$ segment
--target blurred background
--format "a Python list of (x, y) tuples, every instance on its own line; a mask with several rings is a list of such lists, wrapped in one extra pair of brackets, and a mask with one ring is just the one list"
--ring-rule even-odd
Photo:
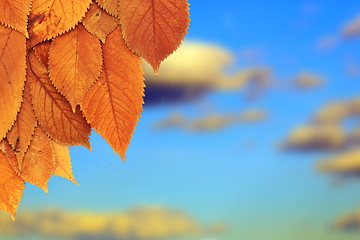
[(243, 1), (189, 0), (192, 18), (191, 27), (182, 47), (164, 62), (156, 78), (148, 65), (144, 63), (147, 88), (145, 108), (127, 154), (127, 162), (123, 162), (97, 133), (93, 132), (91, 138), (92, 152), (80, 146), (71, 148), (73, 167), (79, 186), (59, 177), (51, 178), (49, 195), (28, 183), (15, 223), (7, 214), (0, 214), (0, 239), (59, 239), (90, 240), (94, 239), (153, 240), (159, 239), (194, 240), (354, 240), (360, 238), (360, 2), (350, 0), (345, 2), (313, 0), (268, 1), (262, 0)]

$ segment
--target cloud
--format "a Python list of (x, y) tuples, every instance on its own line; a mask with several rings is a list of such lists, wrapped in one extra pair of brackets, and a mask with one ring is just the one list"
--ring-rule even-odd
[(281, 150), (292, 151), (298, 151), (302, 152), (311, 151), (319, 151), (339, 149), (343, 146), (346, 139), (344, 132), (340, 126), (334, 125), (305, 125), (294, 129), (287, 137), (285, 141), (281, 145)]
[(186, 214), (180, 211), (163, 207), (140, 207), (124, 212), (110, 212), (106, 213), (82, 211), (74, 211), (68, 212), (56, 209), (45, 209), (35, 212), (21, 212), (18, 216), (15, 223), (6, 214), (0, 214), (0, 228), (2, 236), (11, 236), (30, 235), (76, 239), (136, 239), (141, 240), (160, 239), (167, 239), (173, 237), (196, 236), (204, 236), (218, 234), (226, 230), (225, 225), (219, 223), (205, 227), (200, 224), (191, 218)]
[(320, 39), (317, 44), (317, 49), (321, 51), (324, 51), (332, 49), (344, 40), (358, 37), (360, 34), (360, 15), (358, 15), (340, 27), (340, 31), (331, 35), (328, 35), (321, 38)]
[(355, 121), (360, 117), (360, 97), (354, 97), (354, 98), (346, 100), (328, 102), (311, 117), (309, 122), (291, 131), (283, 142), (281, 146), (283, 150), (290, 151), (322, 151), (345, 150), (350, 149), (360, 144), (360, 125), (355, 125), (355, 127), (350, 127), (345, 123), (352, 120)]
[(354, 118), (355, 117), (360, 116), (360, 97), (354, 97), (354, 98), (346, 100), (331, 101), (318, 111), (316, 112), (312, 118), (313, 121), (319, 123), (338, 123), (350, 118)]
[(250, 109), (240, 113), (235, 113), (221, 114), (217, 113), (199, 117), (194, 119), (189, 119), (177, 112), (170, 115), (165, 119), (160, 121), (155, 124), (155, 129), (161, 130), (171, 128), (178, 127), (186, 129), (190, 131), (213, 131), (225, 128), (226, 127), (237, 124), (247, 124), (260, 122), (265, 120), (268, 118), (268, 114), (266, 111), (258, 109)]
[(360, 230), (360, 210), (359, 210), (352, 213), (346, 214), (338, 218), (333, 224), (333, 228), (339, 230), (349, 231), (356, 230)]
[(161, 102), (164, 98), (168, 101), (174, 100), (193, 99), (201, 95), (206, 92), (213, 90), (218, 91), (226, 91), (244, 88), (248, 84), (252, 83), (259, 87), (269, 85), (271, 72), (268, 68), (264, 67), (240, 68), (242, 69), (230, 73), (229, 69), (235, 64), (235, 58), (232, 53), (221, 47), (215, 45), (198, 42), (185, 42), (176, 52), (163, 62), (157, 77), (149, 64), (143, 62), (144, 74), (147, 85), (147, 99), (151, 99), (146, 103), (153, 102)]
[(331, 174), (335, 176), (336, 184), (343, 183), (343, 180), (355, 177), (360, 179), (360, 126), (359, 122), (360, 112), (360, 97), (355, 97), (350, 99), (339, 101), (331, 101), (313, 115), (308, 123), (300, 127), (296, 128), (290, 132), (281, 146), (283, 151), (308, 152), (318, 152), (330, 154), (328, 158), (320, 160), (316, 165), (316, 169), (321, 172)]
[(359, 177), (360, 175), (360, 148), (355, 148), (357, 149), (352, 149), (329, 158), (321, 161), (317, 164), (317, 169), (320, 171), (328, 173), (333, 173), (344, 176), (350, 176), (354, 175)]
[(325, 81), (325, 79), (322, 75), (316, 74), (309, 72), (301, 72), (297, 74), (294, 79), (294, 86), (298, 89), (306, 90), (309, 89), (317, 88), (323, 85)]
[(356, 17), (344, 25), (341, 30), (341, 35), (346, 38), (348, 38), (357, 37), (360, 33), (360, 16), (356, 16)]

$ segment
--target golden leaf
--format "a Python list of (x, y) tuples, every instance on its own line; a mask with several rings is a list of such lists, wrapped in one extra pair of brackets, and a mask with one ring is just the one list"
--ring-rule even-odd
[(27, 17), (30, 12), (31, 0), (0, 0), (0, 22), (5, 25), (10, 27), (20, 32), (25, 36), (28, 37), (27, 26), (28, 21)]
[(126, 150), (136, 126), (136, 123), (142, 110), (144, 85), (143, 81), (140, 58), (131, 52), (125, 44), (121, 36), (121, 31), (119, 27), (113, 33), (108, 36), (107, 43), (103, 46), (104, 70), (98, 81), (94, 85), (85, 96), (81, 105), (87, 119), (93, 128), (108, 141), (113, 148), (115, 152), (119, 153), (124, 160)]
[(99, 7), (96, 3), (93, 3), (90, 8), (82, 22), (85, 28), (92, 34), (96, 36), (105, 44), (106, 38), (119, 24), (119, 19), (110, 15)]
[(30, 91), (28, 83), (24, 85), (25, 87), (23, 98), (23, 102), (21, 106), (20, 111), (14, 124), (11, 130), (7, 133), (7, 138), (10, 144), (15, 151), (18, 162), (22, 162), (23, 157), (29, 146), (34, 132), (35, 127), (37, 122), (32, 108), (31, 102)]
[(160, 65), (160, 64), (164, 59), (176, 50), (184, 38), (189, 24), (189, 19), (188, 4), (186, 0), (121, 0), (119, 3), (120, 19), (124, 37), (128, 46), (134, 51), (150, 63), (157, 73)]
[(24, 180), (41, 188), (46, 192), (48, 192), (48, 182), (54, 171), (56, 167), (56, 163), (54, 151), (53, 147), (49, 138), (48, 138), (40, 127), (36, 127), (34, 135), (29, 148), (24, 157), (22, 165), (22, 168), (20, 168), (21, 178)]
[(0, 210), (5, 211), (11, 214), (14, 219), (15, 217), (16, 211), (22, 197), (24, 188), (24, 182), (14, 171), (10, 166), (7, 159), (6, 155), (0, 150), (0, 173), (1, 171), (0, 178)]
[(69, 145), (78, 145), (80, 144), (89, 148), (90, 146), (88, 141), (91, 128), (84, 118), (79, 108), (78, 107), (74, 114), (71, 107), (68, 102), (55, 88), (52, 84), (48, 75), (47, 69), (38, 61), (33, 51), (29, 51), (30, 64), (28, 67), (28, 79), (30, 87), (31, 98), (35, 115), (41, 126), (50, 137), (56, 141)]
[(72, 107), (72, 109), (75, 113), (76, 107), (90, 88), (100, 75), (102, 68), (102, 52), (99, 39), (92, 35), (80, 24), (74, 29), (69, 32), (58, 37), (53, 40), (49, 54), (49, 66), (50, 78), (59, 92), (62, 93), (69, 102)]
[(6, 134), (11, 128), (16, 119), (17, 114), (20, 108), (22, 97), (22, 93), (26, 76), (26, 39), (24, 35), (17, 31), (4, 26), (0, 25), (0, 96), (0, 140), (4, 138)]
[(119, 12), (119, 2), (122, 0), (96, 0), (96, 1), (101, 7), (102, 8), (110, 14), (114, 16), (118, 16)]
[(52, 144), (54, 148), (55, 153), (55, 157), (57, 164), (57, 166), (54, 172), (55, 175), (60, 176), (69, 180), (73, 182), (78, 185), (78, 184), (73, 174), (70, 156), (69, 149), (67, 146), (64, 146), (53, 141)]
[(32, 6), (31, 13), (29, 17), (29, 24), (30, 44), (30, 48), (41, 42), (45, 40), (48, 40), (64, 33), (75, 27), (78, 22), (84, 17), (87, 10), (92, 0), (32, 0)]

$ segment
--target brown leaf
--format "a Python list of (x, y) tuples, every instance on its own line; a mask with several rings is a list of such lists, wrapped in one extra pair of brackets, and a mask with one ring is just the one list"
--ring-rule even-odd
[(12, 126), (16, 119), (17, 114), (20, 108), (22, 97), (22, 93), (26, 76), (26, 40), (25, 36), (17, 31), (4, 26), (0, 24), (0, 96), (0, 140), (3, 139)]
[(69, 32), (58, 37), (53, 40), (49, 54), (49, 66), (50, 78), (55, 86), (67, 99), (75, 113), (76, 107), (93, 84), (98, 78), (102, 69), (102, 52), (99, 39), (92, 35), (80, 24), (74, 29)]
[(119, 14), (119, 2), (122, 0), (96, 0), (96, 1), (99, 5), (102, 8), (110, 14), (114, 16), (118, 16)]
[(92, 34), (96, 36), (105, 44), (106, 38), (119, 24), (119, 19), (110, 15), (99, 7), (96, 3), (93, 3), (90, 8), (82, 22), (85, 28)]
[(22, 165), (22, 168), (20, 168), (21, 176), (22, 179), (41, 188), (46, 192), (48, 192), (48, 182), (53, 173), (56, 168), (56, 163), (54, 151), (53, 147), (49, 138), (48, 138), (40, 127), (36, 127), (34, 135), (29, 148), (24, 157)]
[(47, 70), (37, 59), (33, 51), (29, 51), (30, 64), (28, 67), (28, 79), (30, 87), (31, 98), (35, 115), (41, 126), (50, 137), (56, 141), (69, 145), (83, 145), (89, 148), (90, 146), (88, 141), (91, 128), (84, 118), (79, 108), (78, 107), (74, 114), (71, 107), (67, 101), (55, 88), (52, 84), (48, 75)]
[(144, 85), (143, 81), (140, 58), (131, 52), (125, 44), (121, 36), (121, 31), (119, 27), (112, 33), (108, 36), (107, 43), (103, 46), (104, 70), (98, 81), (94, 85), (85, 96), (81, 105), (87, 119), (93, 128), (108, 141), (113, 148), (115, 152), (119, 153), (124, 160), (126, 150), (136, 126), (136, 123), (140, 115), (142, 109)]
[(30, 12), (31, 0), (1, 0), (0, 3), (0, 22), (5, 25), (10, 27), (20, 32), (25, 36), (28, 37), (27, 25), (28, 21), (27, 17)]
[(30, 91), (28, 83), (25, 86), (23, 98), (23, 102), (21, 106), (20, 111), (17, 117), (17, 119), (12, 128), (7, 134), (7, 138), (10, 144), (15, 151), (18, 162), (22, 162), (23, 157), (29, 146), (34, 132), (35, 127), (37, 122), (32, 108), (31, 102)]
[(150, 63), (156, 72), (158, 71), (160, 63), (168, 56), (175, 51), (180, 44), (186, 34), (189, 23), (189, 19), (188, 4), (186, 0), (121, 0), (119, 3), (120, 18), (123, 31), (123, 35), (129, 47), (138, 54)]
[(29, 17), (29, 24), (30, 44), (30, 48), (41, 42), (45, 40), (48, 40), (64, 33), (75, 27), (78, 22), (84, 17), (87, 10), (92, 0), (32, 0), (32, 6), (31, 13)]
[(22, 197), (24, 188), (24, 182), (14, 171), (10, 166), (7, 159), (6, 155), (0, 150), (0, 173), (1, 171), (0, 178), (0, 210), (5, 211), (11, 214), (14, 220), (16, 213), (16, 211)]
[(54, 172), (55, 175), (65, 178), (69, 180), (78, 185), (78, 184), (73, 174), (69, 150), (68, 146), (64, 146), (55, 142), (52, 142), (55, 152), (55, 157), (57, 164), (57, 166)]

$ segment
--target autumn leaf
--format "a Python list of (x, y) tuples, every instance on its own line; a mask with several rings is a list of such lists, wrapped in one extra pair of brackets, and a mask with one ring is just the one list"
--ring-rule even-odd
[(93, 84), (98, 78), (102, 69), (102, 52), (100, 42), (97, 38), (92, 35), (80, 24), (74, 29), (69, 32), (58, 37), (53, 40), (49, 54), (49, 66), (50, 78), (58, 91), (64, 95), (72, 107), (72, 109), (75, 113), (76, 107)]
[(32, 6), (31, 13), (29, 17), (29, 24), (30, 44), (30, 48), (41, 42), (45, 40), (48, 40), (64, 33), (75, 27), (81, 20), (84, 16), (92, 0), (32, 0)]
[(24, 35), (17, 31), (4, 26), (0, 25), (0, 96), (0, 140), (4, 138), (14, 123), (22, 101), (22, 93), (26, 76), (26, 39)]
[(5, 154), (0, 150), (0, 173), (1, 171), (0, 178), (0, 210), (7, 212), (11, 214), (14, 219), (15, 217), (16, 211), (22, 197), (25, 183), (14, 171), (10, 166), (7, 159)]
[(50, 137), (56, 141), (61, 142), (67, 145), (83, 145), (89, 148), (90, 146), (88, 140), (89, 140), (90, 128), (78, 107), (74, 114), (71, 107), (68, 102), (55, 88), (52, 84), (48, 75), (47, 70), (38, 60), (32, 50), (29, 54), (30, 65), (28, 68), (28, 79), (30, 86), (30, 90), (34, 113), (41, 126)]
[(43, 131), (40, 127), (36, 127), (34, 135), (29, 148), (24, 157), (22, 165), (22, 168), (20, 168), (20, 177), (24, 180), (41, 188), (46, 192), (48, 192), (48, 182), (56, 168), (56, 163), (54, 150), (50, 140)]
[(0, 174), (0, 210), (9, 212), (14, 217), (23, 192), (25, 181), (38, 186), (47, 192), (49, 178), (54, 174), (65, 178), (77, 184), (73, 174), (69, 150), (69, 146), (82, 145), (90, 149), (89, 136), (92, 127), (107, 140), (114, 150), (125, 161), (126, 151), (141, 113), (145, 88), (140, 57), (148, 61), (157, 73), (161, 62), (179, 46), (187, 30), (189, 19), (187, 0), (0, 0)]
[(82, 22), (87, 31), (96, 36), (104, 43), (105, 43), (107, 35), (111, 33), (119, 24), (119, 19), (110, 15), (99, 7), (96, 3), (93, 3), (90, 8)]
[(134, 52), (138, 54), (150, 63), (157, 73), (160, 65), (160, 64), (164, 59), (176, 50), (184, 38), (188, 28), (189, 20), (188, 4), (186, 0), (121, 0), (119, 3), (119, 8), (121, 24), (124, 38), (127, 44)]
[(118, 16), (119, 12), (119, 2), (122, 0), (96, 0), (96, 1), (101, 7), (102, 8), (110, 14), (114, 16)]
[(23, 97), (23, 102), (21, 106), (20, 111), (17, 117), (17, 119), (12, 128), (7, 134), (7, 138), (10, 144), (15, 151), (18, 162), (22, 162), (23, 157), (29, 146), (34, 132), (35, 127), (37, 123), (32, 107), (31, 102), (30, 90), (28, 82), (25, 86)]
[(136, 126), (136, 124), (142, 110), (144, 86), (141, 67), (141, 60), (127, 48), (121, 36), (121, 31), (118, 27), (115, 31), (108, 36), (107, 42), (103, 47), (104, 69), (99, 79), (85, 96), (81, 105), (87, 119), (95, 130), (106, 139), (113, 148), (115, 152), (118, 152), (125, 161), (126, 150)]
[(33, 47), (34, 52), (38, 60), (42, 63), (45, 68), (48, 68), (49, 66), (49, 52), (51, 47), (52, 41), (45, 41)]
[(31, 0), (0, 0), (0, 22), (3, 24), (20, 32), (25, 36), (28, 37), (27, 26), (28, 21), (27, 17), (30, 12)]
[(55, 175), (65, 178), (73, 182), (78, 185), (78, 184), (73, 174), (69, 150), (68, 146), (64, 146), (53, 141), (52, 144), (54, 149), (56, 162), (57, 162), (57, 166), (54, 172)]
[(7, 159), (8, 163), (15, 173), (19, 176), (21, 175), (19, 166), (23, 165), (22, 164), (22, 159), (20, 163), (17, 158), (14, 150), (7, 139), (3, 139), (0, 143), (0, 149), (5, 155)]

